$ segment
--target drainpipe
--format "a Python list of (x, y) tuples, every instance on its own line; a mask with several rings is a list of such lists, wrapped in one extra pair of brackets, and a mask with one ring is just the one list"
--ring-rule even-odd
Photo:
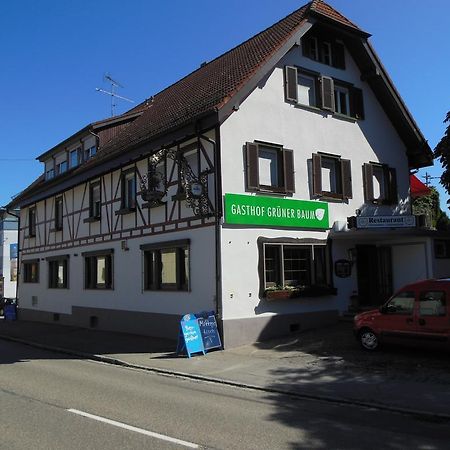
[[(221, 274), (222, 270), (221, 263), (221, 231), (222, 207), (221, 162), (221, 152), (220, 129), (218, 125), (215, 130), (215, 149), (214, 156), (215, 178), (215, 204), (216, 208), (215, 227), (216, 261), (216, 310), (219, 322), (223, 325), (222, 288), (222, 278)], [(221, 328), (222, 345), (224, 345), (223, 334), (223, 326)]]

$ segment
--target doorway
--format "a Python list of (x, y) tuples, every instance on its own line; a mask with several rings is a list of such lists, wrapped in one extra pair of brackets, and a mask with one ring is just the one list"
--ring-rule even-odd
[(383, 304), (392, 294), (392, 261), (391, 248), (386, 246), (380, 247), (373, 245), (356, 245), (357, 257), (357, 276), (358, 288), (359, 306), (363, 307), (368, 306), (375, 306)]

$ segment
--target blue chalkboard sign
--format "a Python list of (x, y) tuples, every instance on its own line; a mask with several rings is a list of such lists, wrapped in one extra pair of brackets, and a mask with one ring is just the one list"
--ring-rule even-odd
[(202, 336), (198, 322), (196, 316), (188, 314), (184, 316), (180, 322), (180, 331), (178, 340), (177, 353), (180, 353), (185, 350), (189, 358), (195, 353), (201, 353), (205, 354)]
[(213, 314), (203, 317), (199, 317), (197, 321), (199, 326), (202, 337), (205, 350), (217, 348), (222, 348), (222, 346), (219, 334), (215, 317)]

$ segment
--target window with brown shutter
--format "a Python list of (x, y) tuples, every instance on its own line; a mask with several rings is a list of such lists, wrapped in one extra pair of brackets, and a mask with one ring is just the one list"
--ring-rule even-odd
[(352, 198), (352, 189), (351, 162), (336, 155), (318, 153), (312, 155), (312, 191), (313, 197), (319, 197), (325, 199), (335, 199), (346, 200)]
[(335, 109), (334, 88), (334, 82), (332, 78), (325, 76), (321, 76), (321, 92), (322, 108), (328, 110), (333, 111), (333, 113)]
[(363, 166), (363, 172), (364, 192), (365, 202), (377, 204), (396, 204), (398, 201), (396, 170), (395, 168), (391, 168), (385, 164), (377, 163), (365, 163)]
[(297, 67), (287, 66), (285, 68), (285, 88), (286, 100), (291, 101), (298, 102), (298, 80)]
[(327, 76), (299, 67), (285, 66), (285, 95), (286, 101), (292, 102), (300, 106), (307, 106), (324, 109), (333, 113), (360, 120), (365, 118), (364, 112), (363, 93), (361, 89), (357, 88), (350, 83)]
[(284, 193), (295, 193), (294, 162), (293, 151), (275, 144), (260, 142), (248, 142), (246, 145), (246, 187), (248, 191), (264, 191)]

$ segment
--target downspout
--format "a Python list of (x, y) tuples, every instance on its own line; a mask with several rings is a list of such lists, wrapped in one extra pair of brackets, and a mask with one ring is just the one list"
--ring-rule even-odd
[(18, 303), (19, 283), (19, 281), (21, 273), (21, 262), (20, 251), (21, 253), (20, 244), (20, 214), (18, 215), (14, 214), (14, 213), (9, 211), (7, 207), (5, 207), (6, 213), (18, 219), (18, 232), (17, 253), (18, 258), (17, 265), (17, 270), (16, 291), (16, 303)]
[(222, 191), (221, 168), (221, 151), (220, 126), (215, 127), (215, 136), (216, 146), (214, 155), (215, 175), (215, 198), (216, 212), (215, 221), (216, 267), (216, 310), (221, 332), (222, 345), (224, 345), (223, 334), (223, 316), (222, 293), (222, 278), (221, 273), (222, 269), (221, 258), (221, 220), (223, 215), (222, 210)]

